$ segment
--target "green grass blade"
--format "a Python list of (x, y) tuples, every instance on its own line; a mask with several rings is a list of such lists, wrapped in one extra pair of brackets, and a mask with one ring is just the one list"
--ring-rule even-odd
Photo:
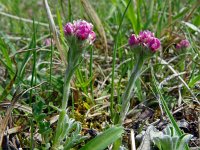
[(136, 11), (134, 6), (133, 1), (127, 0), (122, 0), (123, 3), (126, 8), (129, 4), (129, 7), (127, 9), (127, 13), (126, 14), (132, 25), (132, 27), (137, 34), (139, 31), (139, 29), (137, 27), (137, 19), (138, 15), (137, 17), (137, 11)]
[(12, 61), (10, 57), (9, 56), (8, 50), (9, 48), (3, 40), (4, 39), (0, 38), (0, 47), (1, 53), (3, 57), (5, 60), (6, 65), (12, 70), (8, 72), (10, 73), (9, 74), (12, 79), (14, 75), (12, 72), (14, 72), (12, 64)]
[(91, 47), (90, 55), (90, 59), (89, 70), (89, 74), (91, 79), (92, 79), (90, 83), (90, 90), (92, 98), (93, 105), (94, 103), (94, 98), (93, 85), (93, 70), (92, 66), (93, 62), (93, 48)]
[(58, 24), (59, 25), (60, 35), (63, 40), (64, 38), (64, 34), (62, 22), (62, 20), (58, 7), (56, 10)]
[[(155, 4), (153, 3), (156, 1), (152, 0), (151, 2), (150, 0), (149, 9), (147, 9), (147, 13), (148, 12), (146, 18), (147, 16), (147, 20), (146, 23), (144, 27), (145, 29), (148, 28), (149, 24), (151, 24), (153, 19), (153, 14), (155, 7), (154, 9)], [(150, 11), (148, 11), (148, 10), (149, 10)]]
[(119, 126), (121, 127), (113, 126), (115, 127), (112, 127), (108, 129), (101, 134), (96, 137), (90, 141), (82, 148), (79, 150), (103, 150), (108, 146), (114, 142), (121, 137), (122, 133), (124, 132), (123, 127)]
[(1, 96), (0, 94), (0, 102), (4, 100), (9, 94), (12, 88), (14, 83), (17, 76), (17, 72), (13, 78), (12, 78), (10, 82), (5, 88), (2, 93), (0, 91)]
[(127, 11), (131, 3), (131, 0), (129, 0), (129, 1), (124, 12), (119, 25), (115, 38), (113, 54), (112, 59), (113, 57), (112, 68), (112, 77), (111, 81), (112, 79), (111, 84), (111, 95), (110, 104), (111, 118), (115, 117), (113, 115), (114, 96), (114, 75), (115, 71), (116, 59), (116, 55), (118, 47), (118, 40), (119, 32), (122, 26), (122, 23), (126, 14)]
[[(183, 134), (183, 133), (176, 122), (171, 112), (170, 111), (164, 98), (162, 95), (162, 94), (157, 84), (157, 82), (154, 74), (153, 67), (151, 67), (151, 72), (153, 79), (153, 83), (160, 98), (162, 106), (163, 106), (163, 108), (169, 119), (172, 124), (172, 125), (176, 131), (176, 132), (180, 138)], [(189, 148), (187, 144), (185, 147), (185, 150), (189, 150)]]
[(160, 36), (163, 29), (163, 23), (166, 16), (165, 17), (165, 12), (167, 8), (167, 4), (166, 6), (167, 1), (163, 1), (161, 7), (161, 13), (159, 14), (156, 26), (156, 30), (155, 31), (157, 32), (157, 36)]
[[(5, 89), (0, 85), (0, 96), (1, 94), (0, 98), (0, 103), (2, 98), (1, 97), (2, 96)], [(13, 97), (9, 94), (8, 94), (6, 98), (11, 101)]]
[(197, 82), (200, 81), (200, 75), (198, 75), (193, 77), (192, 77), (189, 82), (188, 86), (190, 87), (194, 87)]
[(182, 132), (178, 126), (173, 116), (168, 107), (166, 102), (165, 101), (164, 97), (163, 97), (161, 92), (157, 84), (157, 83), (156, 79), (154, 75), (153, 69), (152, 67), (151, 72), (153, 79), (153, 83), (155, 87), (156, 91), (158, 94), (160, 98), (161, 102), (162, 105), (164, 110), (172, 124), (176, 131), (179, 136), (183, 135), (182, 134)]
[[(53, 39), (51, 39), (51, 43), (50, 50), (51, 50), (50, 57), (50, 67), (49, 71), (50, 69), (49, 76), (49, 81), (51, 85), (52, 81), (52, 74), (53, 60), (54, 49), (53, 44)], [(51, 29), (50, 31), (50, 38), (51, 36)]]
[[(32, 50), (33, 58), (33, 62), (32, 71), (32, 75), (31, 80), (30, 87), (33, 87), (35, 85), (36, 79), (36, 29), (35, 24), (33, 19), (33, 35), (32, 39), (33, 43), (32, 41), (33, 51)], [(31, 129), (30, 127), (31, 131), (30, 146), (31, 149), (35, 148), (34, 147), (34, 141), (33, 137), (34, 129), (34, 124), (32, 119), (31, 119), (30, 123), (31, 125)], [(30, 92), (29, 98), (30, 96), (29, 102), (29, 106), (32, 106), (32, 97), (33, 89), (31, 89)]]
[(68, 0), (68, 19), (71, 23), (73, 16), (72, 15), (71, 4), (71, 0)]
[[(18, 76), (22, 79), (24, 78), (25, 70), (26, 67), (28, 63), (32, 56), (31, 52), (30, 51), (26, 52), (26, 53), (24, 57), (23, 61), (20, 65), (19, 72)], [(29, 46), (29, 50), (31, 48), (33, 48), (33, 40), (32, 40)]]

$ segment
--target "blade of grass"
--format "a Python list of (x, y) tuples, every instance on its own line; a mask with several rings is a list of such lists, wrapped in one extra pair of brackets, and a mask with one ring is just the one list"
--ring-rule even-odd
[(92, 69), (93, 61), (93, 47), (91, 47), (90, 54), (90, 58), (89, 71), (89, 75), (92, 80), (91, 79), (90, 86), (90, 90), (92, 98), (93, 105), (94, 103), (95, 105), (94, 98), (93, 85), (93, 67)]
[[(15, 72), (4, 62), (6, 61), (2, 61), (4, 60), (0, 58), (1, 65), (2, 63), (3, 65), (3, 66), (13, 74), (15, 74)], [(17, 75), (16, 77), (17, 81), (16, 82), (24, 83), (24, 80), (20, 77)], [(16, 65), (15, 62), (14, 64)], [(14, 58), (13, 57), (13, 59), (14, 59)], [(16, 67), (17, 69), (17, 66)]]
[(149, 6), (149, 9), (145, 10), (147, 11), (146, 15), (147, 14), (146, 16), (147, 20), (144, 26), (144, 29), (148, 28), (148, 26), (152, 23), (153, 17), (154, 12), (153, 14), (155, 7), (154, 9), (155, 4), (153, 3), (156, 1), (153, 0), (149, 2), (151, 3), (147, 6)]
[(59, 40), (58, 35), (55, 24), (53, 18), (53, 17), (50, 10), (47, 0), (43, 0), (46, 10), (47, 14), (49, 20), (50, 28), (52, 31), (54, 40), (56, 44), (58, 51), (59, 51), (62, 62), (66, 65), (67, 62), (65, 57), (64, 52), (62, 48)]
[(172, 115), (172, 114), (169, 109), (166, 102), (165, 101), (164, 97), (163, 97), (161, 92), (158, 86), (156, 79), (154, 75), (153, 67), (151, 67), (151, 74), (153, 78), (153, 83), (157, 93), (158, 93), (159, 97), (161, 101), (161, 103), (165, 112), (167, 115), (172, 124), (176, 131), (179, 136), (183, 135), (182, 134), (182, 132), (178, 126), (173, 116)]
[[(0, 97), (2, 96), (5, 89), (0, 85), (0, 94), (1, 96)], [(6, 98), (7, 99), (10, 101), (11, 99), (12, 101), (12, 97), (9, 93)], [(3, 98), (0, 98), (0, 103), (1, 101), (1, 99)]]
[(111, 86), (111, 92), (110, 105), (110, 109), (112, 121), (114, 118), (114, 112), (113, 108), (114, 104), (114, 77), (116, 61), (116, 55), (118, 47), (118, 38), (120, 30), (122, 26), (122, 23), (125, 17), (127, 11), (130, 5), (132, 0), (129, 0), (129, 1), (125, 9), (119, 25), (115, 38), (114, 42), (114, 46), (112, 58), (113, 58), (112, 67), (112, 71)]
[[(54, 49), (53, 45), (53, 41), (51, 38), (51, 43), (50, 50), (51, 48), (50, 59), (50, 69), (49, 78), (50, 84), (51, 86), (52, 78), (52, 73), (53, 61), (53, 57)], [(50, 38), (51, 36), (51, 29), (50, 31)]]
[(16, 79), (17, 73), (16, 73), (14, 77), (13, 77), (9, 83), (5, 88), (0, 96), (0, 102), (4, 100), (9, 94), (11, 90)]
[[(178, 76), (179, 79), (184, 85), (191, 94), (193, 96), (195, 103), (196, 101), (199, 105), (200, 103), (196, 97), (187, 84), (181, 77), (182, 76)], [(161, 63), (162, 64), (166, 65), (173, 73), (177, 75), (178, 73), (171, 67), (173, 66), (171, 66), (164, 60), (159, 57), (157, 57), (158, 59)]]
[(62, 37), (64, 40), (64, 33), (63, 29), (62, 20), (59, 10), (58, 6), (56, 9), (57, 19), (59, 27), (61, 39)]
[(71, 0), (68, 0), (68, 19), (71, 23), (73, 16), (72, 17), (71, 5)]
[(140, 11), (142, 6), (141, 3), (141, 1), (137, 1), (137, 25), (136, 23), (137, 27), (137, 32), (138, 34), (140, 30), (143, 26), (141, 19), (142, 18), (141, 15)]
[(13, 84), (14, 84), (17, 77), (17, 71), (18, 73), (17, 65), (15, 61), (16, 60), (13, 60), (16, 67), (16, 72), (14, 76), (9, 83), (2, 92), (2, 94), (0, 96), (0, 102), (4, 100), (8, 95), (9, 97), (9, 94), (13, 86)]
[(8, 52), (9, 48), (3, 40), (4, 39), (0, 38), (0, 47), (2, 55), (5, 60), (4, 60), (6, 65), (9, 66), (7, 67), (11, 69), (11, 71), (9, 71), (9, 74), (12, 79), (14, 76), (15, 75), (11, 72), (15, 72), (14, 71), (12, 64), (12, 61), (10, 57), (9, 56), (9, 52), (8, 54), (9, 50)]
[(137, 23), (137, 17), (140, 17), (138, 16), (137, 15), (136, 6), (138, 5), (133, 3), (136, 3), (136, 1), (130, 0), (132, 1), (128, 0), (122, 0), (122, 2), (126, 9), (127, 5), (129, 5), (129, 8), (127, 10), (127, 14), (126, 14), (132, 25), (132, 29), (133, 28), (135, 33), (138, 33), (139, 31), (139, 29)]
[[(36, 80), (36, 56), (37, 58), (36, 53), (37, 55), (36, 50), (36, 29), (35, 24), (33, 19), (33, 35), (32, 39), (33, 43), (32, 41), (33, 50), (32, 52), (33, 56), (33, 60), (32, 73), (30, 85), (31, 89), (35, 84)], [(31, 133), (30, 144), (30, 148), (31, 150), (34, 149), (34, 138), (33, 140), (34, 126), (32, 118), (30, 121), (31, 126), (30, 130), (31, 128)], [(29, 105), (31, 108), (32, 104), (32, 99), (33, 89), (30, 90), (29, 101)]]
[[(0, 15), (1, 15), (14, 19), (29, 23), (33, 23), (33, 21), (32, 20), (20, 17), (10, 14), (3, 12), (0, 11)], [(48, 24), (36, 21), (35, 20), (35, 24), (38, 24), (46, 27), (50, 26)]]
[(95, 28), (96, 26), (98, 32), (102, 39), (104, 43), (105, 49), (105, 53), (107, 59), (108, 54), (108, 51), (107, 40), (104, 28), (102, 23), (98, 15), (88, 0), (81, 0), (82, 5), (88, 15), (95, 25)]
[(119, 127), (115, 126), (113, 127), (112, 127), (108, 129), (101, 134), (97, 136), (93, 139), (91, 140), (82, 148), (79, 150), (102, 150), (106, 148), (108, 146), (114, 142), (119, 138), (120, 138), (122, 133), (124, 132), (123, 127)]
[(156, 30), (155, 31), (157, 32), (157, 36), (160, 36), (163, 29), (163, 21), (166, 16), (164, 15), (166, 14), (164, 14), (167, 8), (167, 4), (166, 6), (167, 1), (162, 1), (161, 4), (163, 4), (159, 7), (161, 7), (161, 11), (158, 17), (158, 20), (156, 26)]
[[(176, 121), (173, 116), (169, 109), (165, 100), (160, 90), (155, 77), (153, 68), (151, 65), (151, 74), (153, 78), (153, 83), (156, 90), (158, 94), (160, 100), (163, 107), (163, 109), (167, 115), (169, 119), (176, 131), (179, 137), (181, 137), (183, 135), (183, 131), (181, 130), (176, 122)], [(188, 144), (185, 148), (187, 150), (189, 150)]]
[[(66, 17), (67, 19), (65, 10), (64, 8), (66, 7), (64, 7), (65, 5), (65, 1), (63, 0), (59, 0), (59, 3), (61, 7), (62, 13), (65, 19)], [(69, 1), (70, 0), (68, 0), (68, 1)], [(63, 6), (63, 4), (64, 4), (64, 5)]]

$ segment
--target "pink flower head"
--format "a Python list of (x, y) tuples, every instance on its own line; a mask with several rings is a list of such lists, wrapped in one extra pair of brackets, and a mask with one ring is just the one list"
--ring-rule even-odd
[(92, 32), (93, 26), (92, 24), (87, 22), (83, 20), (76, 20), (78, 21), (74, 21), (75, 32), (74, 30), (74, 32), (78, 39), (82, 40), (86, 40), (91, 32)]
[(74, 32), (74, 25), (71, 23), (67, 23), (64, 28), (64, 31), (65, 35), (72, 35)]
[(136, 45), (140, 42), (139, 41), (136, 35), (134, 34), (132, 34), (129, 39), (129, 45), (132, 46)]
[(159, 39), (155, 37), (153, 33), (147, 30), (143, 31), (141, 31), (138, 36), (138, 37), (134, 34), (131, 35), (129, 39), (129, 44), (130, 46), (139, 45), (143, 47), (145, 47), (149, 49), (153, 52), (155, 52), (160, 48), (161, 44), (160, 40)]
[(149, 49), (150, 47), (151, 51), (155, 52), (159, 49), (161, 44), (159, 39), (158, 39), (154, 37), (153, 39), (152, 37), (148, 43)]
[(89, 44), (91, 44), (95, 41), (96, 37), (96, 35), (94, 31), (92, 31), (89, 33), (88, 40), (89, 40)]
[(140, 32), (138, 37), (140, 42), (143, 44), (147, 44), (151, 39), (153, 36), (154, 38), (154, 34), (151, 32), (147, 30), (143, 31)]
[(184, 39), (185, 40), (181, 40), (176, 46), (176, 49), (187, 48), (191, 45), (190, 44), (188, 40)]
[(96, 35), (94, 31), (93, 30), (93, 26), (92, 24), (87, 22), (84, 20), (76, 20), (78, 21), (73, 21), (73, 23), (67, 23), (64, 27), (64, 32), (66, 36), (72, 36), (80, 40), (81, 41), (88, 41), (89, 44), (91, 44), (95, 41), (96, 37)]

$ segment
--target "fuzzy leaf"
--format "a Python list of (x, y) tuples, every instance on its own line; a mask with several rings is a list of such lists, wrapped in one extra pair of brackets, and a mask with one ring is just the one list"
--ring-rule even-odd
[(178, 143), (176, 149), (179, 150), (183, 150), (185, 146), (193, 136), (190, 134), (185, 134), (183, 135), (179, 138)]

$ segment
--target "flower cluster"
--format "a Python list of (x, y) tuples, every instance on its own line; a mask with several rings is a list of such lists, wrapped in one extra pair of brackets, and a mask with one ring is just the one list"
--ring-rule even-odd
[(177, 45), (176, 43), (176, 49), (187, 48), (191, 45), (190, 44), (188, 40), (187, 39), (183, 39), (185, 40), (181, 40)]
[(129, 45), (132, 46), (136, 46), (140, 45), (148, 47), (152, 52), (155, 52), (159, 49), (161, 44), (159, 39), (155, 37), (153, 33), (147, 30), (143, 31), (141, 31), (138, 36), (134, 34), (131, 35), (129, 39)]
[(68, 23), (64, 26), (64, 32), (66, 36), (74, 36), (80, 40), (83, 41), (87, 40), (90, 43), (88, 44), (92, 44), (96, 38), (96, 35), (94, 31), (93, 30), (93, 26), (92, 24), (87, 22), (83, 20), (76, 20), (78, 21), (73, 21), (73, 23), (70, 22)]

